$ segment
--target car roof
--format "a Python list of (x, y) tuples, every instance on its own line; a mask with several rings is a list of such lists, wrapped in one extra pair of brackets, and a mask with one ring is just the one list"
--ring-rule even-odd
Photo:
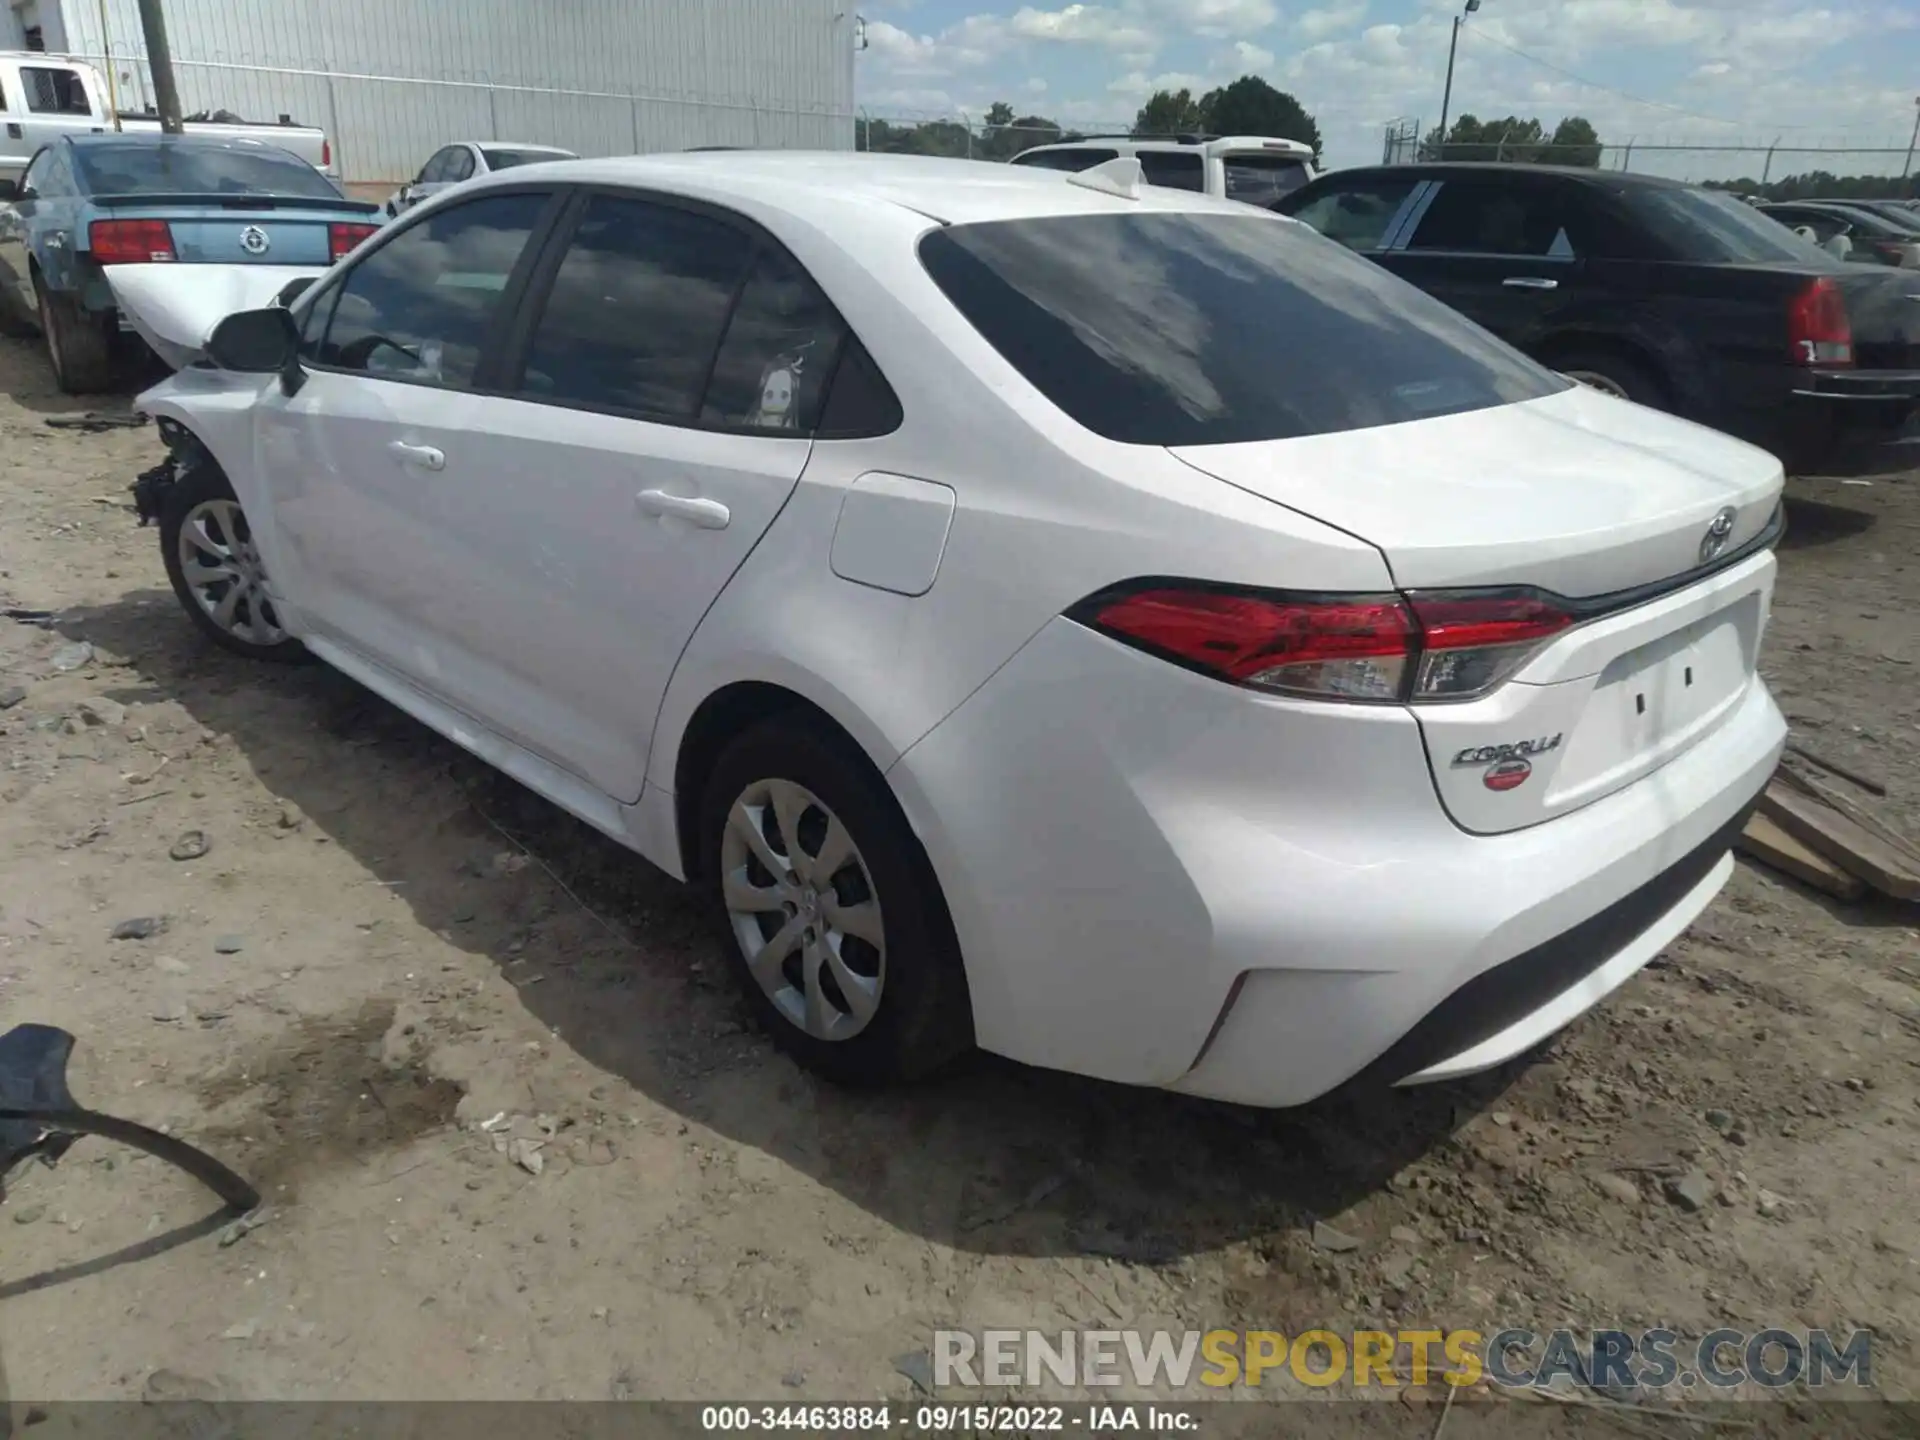
[[(1437, 178), (1450, 175), (1495, 174), (1502, 176), (1545, 176), (1611, 187), (1630, 188), (1698, 189), (1692, 182), (1639, 173), (1576, 167), (1489, 161), (1419, 161), (1356, 167), (1329, 173), (1333, 176), (1349, 178), (1414, 174)], [(1322, 176), (1318, 183), (1324, 183), (1330, 176)]]
[(482, 149), (505, 149), (554, 155), (558, 157), (574, 158), (576, 153), (560, 147), (534, 143), (509, 140), (478, 140), (466, 142)]
[(1137, 199), (1096, 191), (1057, 171), (985, 161), (846, 151), (736, 150), (572, 160), (524, 166), (472, 184), (503, 187), (549, 177), (573, 182), (656, 188), (749, 210), (773, 208), (837, 229), (835, 211), (853, 201), (888, 204), (940, 222), (961, 223), (1072, 214), (1202, 211), (1238, 216), (1259, 213), (1246, 205), (1182, 190), (1142, 185)]

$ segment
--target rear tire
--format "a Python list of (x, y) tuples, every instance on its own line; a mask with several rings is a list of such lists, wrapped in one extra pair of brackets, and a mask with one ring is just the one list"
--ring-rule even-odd
[[(777, 1044), (807, 1068), (841, 1084), (870, 1087), (921, 1079), (973, 1048), (971, 1003), (957, 940), (932, 867), (885, 782), (847, 739), (825, 723), (790, 713), (769, 719), (732, 740), (712, 767), (699, 813), (699, 879), (747, 1001)], [(757, 979), (750, 953), (765, 954)]]
[(193, 624), (215, 644), (243, 658), (286, 664), (302, 663), (312, 658), (303, 645), (285, 631), (276, 606), (262, 593), (266, 577), (241, 506), (222, 470), (205, 454), (189, 454), (161, 505), (160, 530), (164, 565), (173, 590)]
[(1572, 379), (1608, 394), (1656, 409), (1667, 410), (1671, 408), (1664, 386), (1643, 364), (1626, 356), (1605, 350), (1571, 352), (1555, 357), (1551, 362), (1556, 370)]
[(51, 362), (59, 388), (67, 394), (92, 394), (111, 389), (114, 377), (113, 333), (108, 322), (88, 314), (69, 298), (37, 288), (40, 327), (45, 334)]

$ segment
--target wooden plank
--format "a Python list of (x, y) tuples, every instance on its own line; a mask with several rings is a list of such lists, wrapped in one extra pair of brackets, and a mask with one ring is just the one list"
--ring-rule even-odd
[(1865, 892), (1865, 883), (1798, 841), (1763, 814), (1756, 812), (1749, 819), (1736, 847), (1766, 865), (1823, 892), (1844, 900), (1854, 900)]
[(1907, 857), (1909, 868), (1920, 869), (1920, 847), (1893, 829), (1875, 815), (1845, 796), (1809, 776), (1783, 764), (1776, 772), (1776, 778), (1784, 780), (1852, 821)]
[(1885, 894), (1903, 900), (1920, 900), (1920, 866), (1900, 847), (1814, 796), (1776, 780), (1770, 784), (1760, 800), (1759, 812), (1791, 836)]

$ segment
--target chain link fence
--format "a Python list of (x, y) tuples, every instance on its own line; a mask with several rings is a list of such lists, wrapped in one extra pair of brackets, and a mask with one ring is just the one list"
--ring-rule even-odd
[(1382, 163), (1434, 160), (1578, 165), (1615, 171), (1651, 174), (1681, 180), (1773, 190), (1810, 176), (1878, 181), (1887, 195), (1920, 195), (1920, 183), (1913, 178), (1915, 150), (1909, 142), (1888, 136), (1879, 141), (1784, 139), (1763, 142), (1634, 137), (1614, 144), (1559, 146), (1526, 136), (1501, 135), (1465, 143), (1428, 144), (1417, 121), (1395, 120), (1385, 128)]

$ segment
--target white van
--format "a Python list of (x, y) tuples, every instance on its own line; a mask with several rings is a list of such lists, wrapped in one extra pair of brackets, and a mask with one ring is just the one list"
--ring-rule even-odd
[[(31, 51), (0, 51), (0, 179), (16, 180), (39, 149), (59, 135), (114, 130), (115, 120), (103, 76), (93, 66), (72, 58)], [(330, 141), (321, 129), (284, 122), (238, 122), (188, 121), (186, 132), (198, 136), (267, 141), (295, 154), (332, 178), (339, 178)], [(121, 115), (118, 127), (125, 132), (160, 130), (158, 119)]]
[(1077, 172), (1126, 155), (1138, 158), (1146, 183), (1214, 195), (1267, 207), (1318, 176), (1312, 148), (1298, 141), (1260, 136), (1199, 136), (1163, 139), (1098, 136), (1035, 147), (1013, 157), (1012, 164)]

